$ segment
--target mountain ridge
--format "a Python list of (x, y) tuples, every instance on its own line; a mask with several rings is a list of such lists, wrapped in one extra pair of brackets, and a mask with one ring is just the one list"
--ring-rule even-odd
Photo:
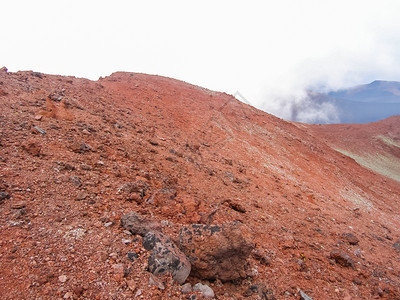
[(375, 102), (377, 101), (385, 103), (396, 103), (400, 102), (400, 82), (395, 81), (375, 80), (368, 84), (360, 85), (353, 87), (336, 91), (330, 92), (329, 91), (328, 95), (341, 99), (341, 98), (354, 101), (365, 102)]

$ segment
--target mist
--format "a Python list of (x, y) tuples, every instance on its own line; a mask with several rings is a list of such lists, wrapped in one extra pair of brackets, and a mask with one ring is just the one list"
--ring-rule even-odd
[(253, 105), (265, 111), (287, 120), (309, 123), (339, 123), (341, 119), (340, 112), (333, 102), (319, 96), (318, 93), (326, 93), (359, 85), (366, 84), (378, 79), (400, 81), (400, 60), (396, 52), (400, 47), (400, 38), (391, 36), (390, 38), (383, 32), (372, 32), (364, 31), (367, 42), (359, 44), (350, 51), (346, 49), (336, 49), (322, 57), (317, 58), (317, 53), (309, 53), (313, 58), (303, 59), (286, 66), (284, 61), (279, 73), (271, 73), (267, 72), (263, 75), (264, 81), (256, 84), (263, 87), (261, 88), (255, 86), (243, 87), (243, 93)]
[(337, 0), (316, 1), (312, 0), (252, 1), (214, 1), (206, 0), (197, 3), (175, 0), (167, 1), (133, 1), (117, 0), (112, 3), (105, 1), (78, 1), (22, 0), (17, 2), (9, 1), (3, 5), (0, 26), (7, 29), (0, 32), (0, 66), (6, 66), (10, 71), (29, 70), (52, 74), (69, 75), (96, 80), (117, 71), (139, 72), (171, 77), (214, 90), (234, 94), (237, 90), (254, 106), (284, 119), (317, 123), (332, 123), (340, 121), (340, 115), (332, 103), (318, 102), (309, 97), (309, 91), (320, 92), (339, 89), (370, 82), (376, 79), (400, 81), (400, 21), (398, 17), (400, 2), (396, 0), (355, 0), (351, 1)]

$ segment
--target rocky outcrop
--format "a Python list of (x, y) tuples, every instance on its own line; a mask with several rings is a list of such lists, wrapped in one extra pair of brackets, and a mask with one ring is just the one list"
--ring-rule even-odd
[(192, 265), (192, 275), (200, 278), (209, 279), (219, 279), (223, 281), (227, 281), (237, 279), (246, 275), (245, 270), (246, 260), (254, 247), (252, 234), (247, 227), (240, 223), (229, 223), (221, 225), (213, 225), (193, 224), (180, 229), (179, 244), (180, 248), (187, 256)]
[(148, 260), (148, 270), (155, 275), (161, 275), (166, 273), (170, 273), (175, 281), (181, 284), (185, 282), (191, 271), (191, 265), (187, 258), (168, 237), (159, 232), (148, 232), (143, 239), (143, 245), (145, 249), (151, 251), (151, 254)]

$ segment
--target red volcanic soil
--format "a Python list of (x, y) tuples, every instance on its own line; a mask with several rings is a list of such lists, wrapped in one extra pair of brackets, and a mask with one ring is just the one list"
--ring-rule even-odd
[[(121, 217), (129, 212), (135, 211), (159, 223), (164, 233), (177, 242), (180, 227), (193, 223), (222, 224), (235, 221), (248, 227), (254, 237), (255, 248), (249, 255), (242, 279), (233, 281), (207, 280), (190, 275), (187, 281), (193, 284), (201, 282), (210, 286), (218, 299), (299, 299), (302, 292), (315, 299), (400, 299), (400, 233), (399, 182), (361, 166), (353, 159), (332, 148), (358, 154), (365, 148), (365, 143), (346, 143), (348, 137), (368, 139), (370, 131), (391, 139), (379, 138), (398, 159), (398, 153), (391, 143), (397, 143), (398, 133), (398, 118), (368, 125), (368, 131), (351, 124), (345, 135), (336, 134), (336, 127), (327, 127), (326, 132), (314, 127), (284, 121), (238, 101), (229, 95), (212, 91), (169, 78), (131, 73), (116, 73), (97, 81), (29, 72), (8, 73), (3, 69), (0, 73), (0, 230), (0, 293), (3, 299), (187, 299), (194, 294), (201, 300), (200, 292), (184, 294), (180, 285), (167, 276), (159, 277), (164, 289), (150, 284), (154, 280), (148, 270), (148, 251), (143, 248), (141, 236), (132, 235), (119, 225)], [(146, 184), (146, 194), (141, 197), (132, 197), (120, 192), (126, 183)], [(131, 262), (127, 253), (134, 253), (138, 257)]]

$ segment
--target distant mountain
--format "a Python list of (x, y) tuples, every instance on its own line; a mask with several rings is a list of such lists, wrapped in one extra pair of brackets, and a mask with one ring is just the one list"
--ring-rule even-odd
[(375, 80), (369, 84), (362, 85), (323, 94), (312, 92), (308, 94), (314, 104), (323, 102), (333, 104), (337, 109), (340, 123), (364, 123), (375, 122), (384, 119), (393, 115), (400, 115), (400, 82)]
[(400, 103), (400, 82), (392, 81), (385, 81), (377, 80), (368, 84), (340, 90), (333, 92), (328, 93), (328, 95), (337, 99), (340, 99), (353, 101), (367, 103), (376, 103), (380, 102), (389, 103)]

